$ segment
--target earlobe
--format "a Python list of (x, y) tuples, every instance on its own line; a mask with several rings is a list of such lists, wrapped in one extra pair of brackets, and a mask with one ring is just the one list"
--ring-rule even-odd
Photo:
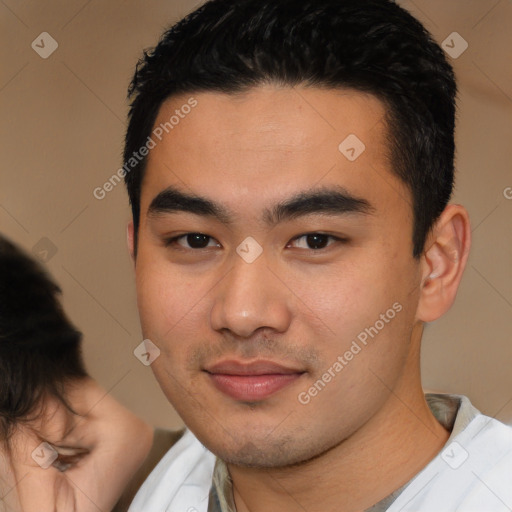
[(425, 322), (430, 322), (442, 316), (453, 304), (467, 260), (470, 247), (470, 241), (471, 235), (469, 217), (467, 212), (461, 205), (448, 205), (443, 212), (433, 228), (429, 237), (427, 248), (422, 257), (422, 276), (420, 296), (417, 314), (418, 319)]

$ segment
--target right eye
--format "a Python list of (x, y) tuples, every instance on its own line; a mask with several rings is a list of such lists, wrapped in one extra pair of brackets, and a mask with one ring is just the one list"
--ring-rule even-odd
[[(166, 239), (164, 244), (168, 247), (172, 247), (177, 245), (184, 249), (193, 249), (191, 250), (204, 249), (210, 247), (220, 247), (220, 244), (212, 237), (208, 235), (201, 233), (186, 233), (181, 235)], [(214, 242), (214, 244), (210, 246), (210, 242)]]

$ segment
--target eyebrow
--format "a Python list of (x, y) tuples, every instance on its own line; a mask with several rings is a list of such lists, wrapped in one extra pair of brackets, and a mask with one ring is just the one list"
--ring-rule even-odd
[[(366, 199), (354, 196), (341, 186), (322, 187), (300, 192), (268, 209), (264, 210), (262, 218), (267, 225), (274, 225), (289, 220), (312, 214), (345, 215), (351, 214), (368, 215), (372, 214), (376, 209)], [(232, 225), (235, 214), (222, 205), (207, 198), (181, 191), (174, 187), (169, 187), (156, 195), (148, 209), (148, 216), (153, 217), (180, 212), (184, 212), (202, 216), (211, 217), (226, 225)]]

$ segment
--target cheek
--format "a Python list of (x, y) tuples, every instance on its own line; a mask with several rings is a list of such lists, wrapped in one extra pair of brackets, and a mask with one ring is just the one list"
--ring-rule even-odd
[(136, 280), (139, 314), (144, 338), (149, 339), (159, 348), (163, 357), (156, 359), (152, 366), (155, 373), (161, 372), (165, 365), (165, 370), (170, 370), (174, 373), (185, 373), (188, 368), (187, 358), (194, 346), (211, 338), (208, 334), (211, 303), (212, 285), (206, 275), (202, 278), (191, 276), (185, 272), (164, 262), (160, 262), (156, 259), (142, 261), (137, 270)]
[[(304, 320), (309, 325), (311, 340), (317, 340), (317, 349), (322, 352), (322, 358), (329, 366), (346, 353), (351, 366), (365, 368), (373, 364), (380, 369), (382, 360), (392, 358), (400, 365), (411, 334), (406, 330), (410, 324), (410, 312), (406, 312), (405, 306), (410, 300), (407, 276), (402, 272), (395, 280), (393, 270), (389, 270), (389, 260), (387, 267), (378, 266), (377, 262), (371, 265), (361, 259), (338, 265), (331, 271), (303, 281), (297, 280), (296, 294), (303, 298), (311, 315), (311, 320)], [(322, 331), (327, 335), (327, 339), (321, 339), (315, 325), (322, 323), (324, 327)], [(347, 379), (353, 372), (345, 372)], [(352, 377), (357, 380), (357, 371)]]
[(166, 262), (161, 260), (156, 255), (152, 258), (141, 257), (137, 262), (136, 277), (137, 298), (141, 320), (145, 335), (152, 335), (159, 339), (182, 317), (190, 310), (193, 305), (194, 285)]
[(305, 317), (297, 319), (300, 323), (304, 320), (313, 328), (313, 319), (324, 326), (322, 330), (326, 329), (334, 339), (342, 343), (349, 337), (355, 334), (361, 329), (367, 326), (370, 321), (375, 322), (382, 307), (391, 307), (394, 301), (387, 297), (388, 290), (384, 283), (365, 266), (352, 261), (342, 261), (326, 269), (318, 268), (317, 272), (308, 272), (308, 275), (287, 275), (286, 283), (303, 305), (302, 309)]

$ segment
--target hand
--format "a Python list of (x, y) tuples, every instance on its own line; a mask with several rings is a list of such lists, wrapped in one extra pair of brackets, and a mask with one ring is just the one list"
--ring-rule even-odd
[[(107, 512), (112, 509), (130, 479), (145, 459), (152, 444), (153, 429), (117, 402), (91, 379), (84, 379), (70, 384), (67, 389), (68, 402), (78, 415), (71, 412), (59, 401), (53, 397), (45, 399), (38, 418), (18, 424), (6, 447), (0, 451), (0, 512), (76, 512)], [(44, 458), (39, 445), (45, 441), (57, 452), (58, 457), (49, 468), (44, 469), (31, 457), (34, 450)]]

